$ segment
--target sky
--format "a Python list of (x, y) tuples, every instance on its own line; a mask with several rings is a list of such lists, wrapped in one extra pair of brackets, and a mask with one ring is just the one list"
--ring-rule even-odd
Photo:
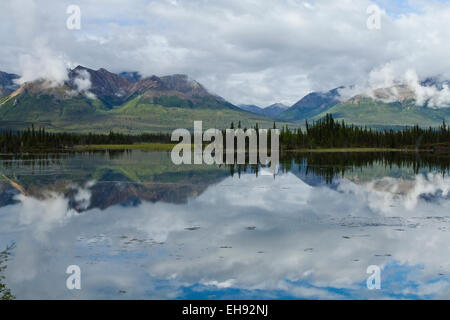
[[(264, 106), (279, 102), (291, 105), (311, 91), (325, 91), (336, 87), (353, 85), (359, 88), (374, 88), (389, 85), (396, 81), (412, 81), (432, 76), (450, 78), (450, 2), (446, 1), (326, 0), (155, 0), (151, 1), (137, 0), (72, 0), (68, 1), (32, 0), (1, 0), (0, 12), (4, 13), (0, 22), (0, 40), (2, 51), (0, 58), (0, 70), (20, 74), (23, 81), (31, 81), (43, 77), (62, 82), (67, 75), (66, 68), (81, 65), (94, 69), (105, 68), (113, 72), (139, 71), (143, 76), (177, 74), (187, 74), (201, 83), (209, 90), (236, 104), (253, 104)], [(78, 5), (81, 15), (80, 30), (67, 28), (67, 20), (72, 16), (66, 12), (69, 5)]]

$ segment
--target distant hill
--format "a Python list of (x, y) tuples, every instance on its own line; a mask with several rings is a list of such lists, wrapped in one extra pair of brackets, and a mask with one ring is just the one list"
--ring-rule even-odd
[[(446, 107), (431, 107), (429, 101), (425, 101), (423, 105), (417, 105), (416, 100), (416, 94), (412, 88), (404, 84), (398, 84), (394, 86), (386, 88), (380, 88), (367, 92), (356, 95), (345, 101), (338, 91), (345, 87), (340, 87), (324, 93), (318, 92), (314, 92), (307, 95), (279, 116), (280, 120), (296, 122), (302, 124), (307, 120), (316, 120), (322, 118), (328, 113), (333, 115), (335, 119), (344, 120), (349, 123), (374, 127), (390, 127), (395, 128), (419, 124), (421, 126), (437, 126), (441, 125), (443, 120), (450, 123), (450, 100)], [(441, 90), (449, 86), (449, 81), (443, 81), (436, 78), (429, 78), (421, 82), (422, 86)]]
[(289, 107), (281, 103), (277, 103), (264, 108), (262, 108), (255, 105), (239, 105), (239, 108), (246, 111), (256, 114), (263, 115), (273, 119), (277, 119), (280, 114), (288, 109)]
[(238, 107), (243, 110), (249, 112), (256, 114), (262, 114), (262, 110), (264, 110), (260, 107), (255, 105), (239, 105)]
[[(429, 99), (424, 101), (422, 105), (417, 105), (416, 94), (412, 88), (404, 84), (398, 84), (391, 87), (377, 89), (367, 93), (357, 95), (346, 101), (342, 102), (315, 116), (313, 119), (317, 119), (324, 116), (328, 113), (333, 114), (335, 119), (341, 119), (349, 123), (374, 127), (393, 127), (410, 126), (418, 124), (421, 126), (437, 126), (441, 125), (443, 121), (450, 122), (450, 100), (447, 104), (443, 103), (440, 107), (433, 106)], [(423, 90), (433, 87), (437, 90), (442, 90), (444, 86), (448, 86), (448, 82), (444, 81), (439, 81), (433, 78), (429, 78), (422, 82)]]
[(289, 121), (298, 121), (312, 118), (326, 111), (335, 105), (340, 103), (342, 101), (339, 100), (340, 96), (338, 90), (341, 88), (337, 88), (330, 91), (324, 93), (320, 92), (314, 92), (307, 95), (300, 100), (291, 107), (279, 115), (278, 118), (282, 120)]
[(421, 126), (437, 126), (441, 125), (443, 120), (450, 124), (450, 108), (444, 108), (436, 109), (420, 106), (416, 106), (412, 100), (402, 102), (398, 101), (389, 103), (362, 96), (358, 96), (335, 106), (316, 116), (311, 120), (322, 118), (328, 113), (332, 114), (336, 120), (344, 120), (348, 123), (352, 123), (358, 125), (365, 125), (373, 127), (393, 127), (412, 126), (418, 124)]
[(275, 118), (274, 119), (278, 118), (280, 114), (281, 114), (288, 109), (289, 109), (289, 107), (281, 103), (275, 103), (263, 109), (263, 110), (262, 114), (271, 118)]
[(69, 80), (62, 85), (53, 87), (46, 81), (42, 80), (26, 83), (13, 93), (0, 99), (0, 128), (22, 129), (32, 124), (42, 126), (54, 131), (86, 132), (90, 131), (107, 132), (111, 130), (129, 133), (135, 133), (147, 131), (170, 131), (177, 128), (192, 128), (194, 120), (203, 120), (205, 128), (217, 127), (222, 128), (229, 127), (230, 123), (240, 121), (244, 127), (254, 126), (257, 121), (261, 128), (272, 126), (272, 120), (262, 115), (258, 115), (244, 111), (216, 95), (210, 93), (199, 83), (185, 75), (175, 75), (160, 77), (154, 76), (140, 79), (134, 74), (115, 74), (104, 69), (94, 70), (79, 66), (68, 72)]

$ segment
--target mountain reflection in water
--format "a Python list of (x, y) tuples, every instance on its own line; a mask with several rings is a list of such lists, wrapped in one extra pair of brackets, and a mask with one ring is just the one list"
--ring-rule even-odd
[[(282, 159), (279, 172), (275, 177), (261, 174), (261, 168), (253, 166), (173, 166), (168, 153), (132, 151), (133, 152), (67, 154), (20, 157), (4, 155), (0, 161), (0, 249), (13, 241), (17, 243), (6, 271), (7, 285), (19, 299), (33, 298), (138, 299), (211, 298), (338, 298), (450, 298), (450, 234), (449, 157), (427, 154), (388, 153), (292, 154)], [(382, 267), (382, 291), (369, 291), (366, 287), (366, 270), (371, 264)], [(79, 264), (82, 271), (82, 291), (66, 290), (66, 267)]]

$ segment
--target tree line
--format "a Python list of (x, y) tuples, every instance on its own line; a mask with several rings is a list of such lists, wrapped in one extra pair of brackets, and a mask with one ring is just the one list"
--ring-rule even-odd
[[(280, 145), (283, 150), (288, 150), (322, 148), (353, 148), (357, 147), (378, 148), (423, 148), (433, 144), (450, 143), (450, 128), (444, 121), (439, 128), (423, 128), (418, 126), (406, 127), (400, 130), (387, 129), (381, 130), (347, 124), (343, 121), (337, 121), (328, 113), (323, 119), (316, 121), (311, 124), (307, 121), (305, 129), (299, 128), (291, 129), (287, 125), (282, 127), (280, 131)], [(145, 133), (137, 135), (130, 135), (111, 132), (107, 134), (86, 133), (88, 134), (58, 133), (48, 132), (43, 128), (36, 129), (32, 126), (23, 131), (0, 130), (0, 153), (18, 153), (39, 150), (64, 150), (71, 149), (77, 145), (121, 145), (139, 143), (172, 143), (170, 134), (164, 133)], [(270, 138), (273, 129), (278, 128), (274, 122), (273, 128), (269, 130), (268, 141), (270, 147)], [(257, 123), (254, 128), (256, 132), (261, 132)], [(231, 122), (230, 129), (236, 129), (235, 125)], [(241, 128), (240, 121), (236, 128)], [(223, 133), (225, 138), (225, 129)]]
[(58, 133), (48, 132), (43, 128), (36, 129), (32, 126), (25, 131), (11, 131), (13, 130), (0, 131), (0, 151), (4, 153), (17, 153), (41, 150), (69, 150), (78, 145), (119, 145), (139, 143), (151, 143), (155, 142), (162, 143), (170, 143), (171, 137), (169, 134), (161, 133), (145, 133), (137, 135), (129, 135), (111, 132), (108, 134), (103, 134), (89, 133), (85, 134), (63, 133)]
[(304, 131), (300, 128), (291, 130), (286, 126), (281, 129), (280, 136), (280, 143), (284, 149), (294, 150), (299, 149), (326, 148), (349, 148), (353, 147), (388, 148), (398, 148), (413, 147), (422, 148), (432, 144), (445, 143), (450, 142), (450, 127), (446, 124), (444, 120), (441, 126), (437, 128), (430, 127), (426, 129), (422, 128), (417, 125), (412, 127), (406, 127), (400, 130), (386, 129), (380, 130), (352, 125), (348, 125), (343, 121), (336, 121), (331, 114), (327, 114), (324, 118), (311, 124), (306, 121), (306, 127)]

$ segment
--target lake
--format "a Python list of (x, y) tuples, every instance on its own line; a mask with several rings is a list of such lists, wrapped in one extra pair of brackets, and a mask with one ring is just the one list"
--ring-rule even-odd
[[(4, 272), (6, 285), (18, 299), (373, 299), (377, 298), (450, 299), (450, 158), (444, 155), (393, 152), (389, 153), (301, 153), (285, 154), (275, 175), (265, 168), (254, 166), (174, 166), (168, 152), (123, 151), (0, 156), (0, 251), (14, 243)], [(81, 273), (81, 290), (69, 290), (66, 285), (68, 266), (79, 266)], [(380, 290), (368, 290), (369, 265), (380, 269)]]

